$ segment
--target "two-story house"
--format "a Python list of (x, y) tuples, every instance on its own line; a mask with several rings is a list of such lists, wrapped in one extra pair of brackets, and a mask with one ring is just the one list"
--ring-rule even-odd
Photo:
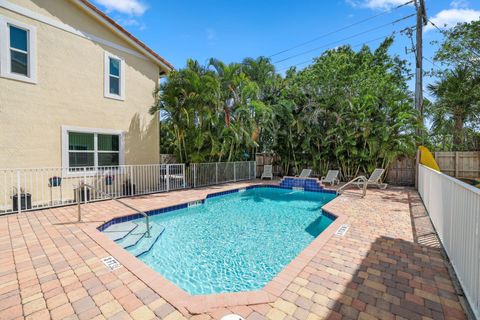
[(0, 168), (81, 167), (113, 166), (127, 164), (159, 164), (159, 116), (152, 116), (147, 112), (154, 102), (153, 94), (160, 77), (173, 68), (169, 63), (86, 0), (0, 0)]

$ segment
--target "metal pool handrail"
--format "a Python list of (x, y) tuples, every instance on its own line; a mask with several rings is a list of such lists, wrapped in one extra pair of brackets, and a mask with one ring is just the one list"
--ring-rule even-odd
[(97, 192), (106, 197), (123, 205), (128, 208), (133, 210), (145, 217), (146, 227), (147, 231), (146, 232), (146, 237), (149, 238), (151, 237), (150, 233), (149, 218), (148, 214), (122, 201), (115, 197), (111, 196), (111, 195), (83, 182), (80, 182), (79, 188), (77, 190), (78, 213), (78, 220), (80, 223), (81, 219), (81, 204), (80, 193), (83, 187), (84, 188), (88, 188)]
[(368, 179), (364, 176), (360, 176), (353, 179), (344, 185), (337, 189), (337, 194), (341, 194), (341, 190), (342, 191), (348, 186), (352, 184), (357, 181), (361, 181), (363, 185), (362, 190), (363, 188), (363, 192), (362, 197), (365, 197), (366, 195), (368, 183)]

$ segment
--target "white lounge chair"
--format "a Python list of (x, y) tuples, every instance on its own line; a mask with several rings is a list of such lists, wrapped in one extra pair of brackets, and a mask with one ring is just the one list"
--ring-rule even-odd
[(272, 179), (273, 179), (273, 169), (272, 165), (264, 165), (264, 169), (262, 175), (261, 174), (261, 179), (267, 178)]
[[(389, 184), (383, 183), (381, 182), (381, 178), (385, 171), (384, 169), (378, 168), (374, 170), (370, 176), (367, 181), (367, 187), (370, 186), (375, 186), (381, 189), (386, 189), (388, 185)], [(359, 188), (363, 186), (363, 182), (358, 181), (358, 182), (353, 183), (359, 187)]]
[(312, 172), (312, 170), (310, 169), (303, 169), (301, 173), (296, 177), (302, 178), (306, 178), (310, 177), (310, 176)]
[(339, 175), (339, 170), (330, 170), (326, 173), (328, 174), (324, 177), (321, 177), (320, 182), (323, 184), (328, 183), (331, 185), (339, 184), (339, 182), (340, 182), (338, 177)]

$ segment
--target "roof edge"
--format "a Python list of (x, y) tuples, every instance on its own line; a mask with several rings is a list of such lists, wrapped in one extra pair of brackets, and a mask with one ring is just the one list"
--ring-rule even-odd
[(173, 65), (150, 48), (144, 43), (134, 36), (124, 28), (98, 8), (89, 1), (87, 0), (71, 0), (75, 3), (82, 8), (88, 13), (96, 18), (135, 47), (146, 56), (155, 62), (163, 69), (167, 72), (174, 69)]

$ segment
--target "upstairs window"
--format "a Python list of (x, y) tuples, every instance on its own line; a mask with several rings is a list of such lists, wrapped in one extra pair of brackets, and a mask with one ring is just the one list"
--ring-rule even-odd
[(0, 17), (0, 39), (6, 41), (0, 41), (0, 76), (13, 79), (27, 82), (36, 83), (36, 28), (4, 18)]
[(115, 56), (109, 53), (105, 53), (105, 97), (120, 100), (124, 100), (125, 94), (125, 86), (124, 61), (118, 57)]
[(29, 73), (28, 62), (29, 58), (28, 57), (28, 30), (22, 29), (12, 25), (9, 25), (10, 39), (10, 52), (11, 72), (22, 75), (28, 77)]
[(114, 94), (120, 96), (120, 67), (121, 61), (117, 59), (110, 57), (109, 58), (109, 92), (110, 94)]

